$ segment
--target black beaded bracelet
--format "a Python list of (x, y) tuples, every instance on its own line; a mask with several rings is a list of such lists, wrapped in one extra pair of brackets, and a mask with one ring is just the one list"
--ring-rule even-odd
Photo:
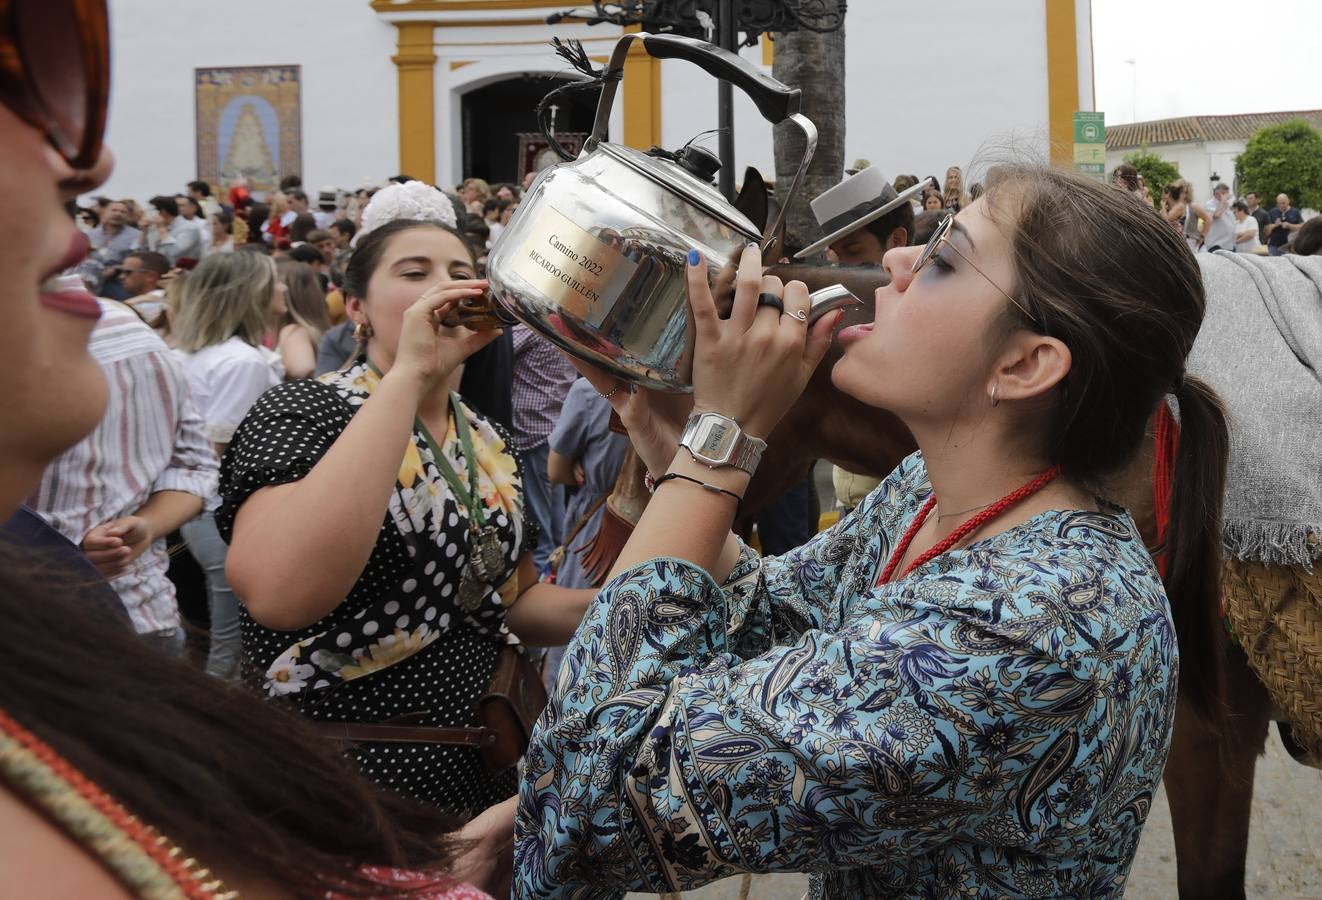
[(734, 492), (683, 474), (672, 472), (655, 479), (653, 483), (653, 490), (669, 480), (675, 479), (687, 481), (695, 484), (712, 493), (724, 494), (735, 499), (737, 504), (742, 504), (742, 497)]

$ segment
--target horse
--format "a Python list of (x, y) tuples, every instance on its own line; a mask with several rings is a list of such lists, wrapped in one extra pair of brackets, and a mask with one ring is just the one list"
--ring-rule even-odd
[[(1220, 728), (1198, 716), (1183, 699), (1178, 699), (1172, 744), (1163, 780), (1171, 813), (1175, 841), (1178, 885), (1181, 897), (1243, 897), (1254, 768), (1264, 746), (1273, 701), (1241, 650), (1234, 645), (1225, 648), (1222, 701), (1225, 718)], [(803, 478), (814, 460), (827, 460), (851, 472), (881, 479), (917, 448), (912, 435), (896, 415), (866, 405), (834, 388), (830, 373), (843, 351), (836, 339), (800, 397), (768, 437), (768, 447), (746, 493), (735, 529), (745, 534), (755, 514)], [(1128, 508), (1148, 548), (1158, 547), (1154, 477), (1158, 452), (1155, 414), (1135, 459), (1097, 488), (1108, 500)], [(596, 568), (605, 575), (646, 505), (645, 472), (637, 456), (630, 451), (607, 506), (609, 522), (593, 544)], [(873, 320), (876, 291), (890, 280), (881, 268), (776, 264), (766, 271), (785, 280), (802, 280), (811, 291), (837, 283), (846, 284), (864, 303), (848, 310), (836, 329)], [(737, 204), (754, 222), (765, 221), (765, 188), (762, 179), (750, 172)], [(726, 315), (733, 298), (730, 278), (717, 278), (717, 307)]]

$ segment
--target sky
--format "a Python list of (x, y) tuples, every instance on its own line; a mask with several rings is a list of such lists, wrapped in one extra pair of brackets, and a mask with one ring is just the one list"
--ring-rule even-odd
[(1210, 115), (1287, 110), (1322, 109), (1322, 0), (1091, 0), (1096, 110), (1105, 112), (1108, 125), (1188, 115)]

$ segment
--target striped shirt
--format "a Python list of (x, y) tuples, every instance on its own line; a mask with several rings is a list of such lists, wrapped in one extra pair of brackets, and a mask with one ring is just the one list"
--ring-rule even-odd
[[(92, 335), (89, 350), (102, 368), (109, 388), (107, 409), (98, 427), (85, 439), (58, 457), (46, 470), (30, 505), (64, 536), (78, 545), (92, 528), (115, 519), (135, 514), (155, 492), (167, 490), (186, 492), (206, 499), (217, 494), (218, 463), (190, 398), (186, 379), (178, 362), (155, 332), (123, 305), (102, 300), (103, 315)], [(166, 576), (168, 561), (164, 537), (153, 542), (112, 584), (140, 634), (172, 630), (180, 624), (174, 588)]]

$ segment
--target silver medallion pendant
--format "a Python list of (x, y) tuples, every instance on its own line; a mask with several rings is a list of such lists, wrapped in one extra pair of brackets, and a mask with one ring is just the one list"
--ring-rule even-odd
[(460, 608), (467, 612), (472, 612), (480, 606), (485, 592), (488, 586), (485, 582), (478, 580), (470, 569), (466, 569), (461, 579), (457, 598)]
[(505, 560), (500, 533), (496, 527), (489, 525), (472, 531), (471, 535), (469, 559), (469, 571), (479, 579), (492, 585), (501, 575), (505, 567)]

